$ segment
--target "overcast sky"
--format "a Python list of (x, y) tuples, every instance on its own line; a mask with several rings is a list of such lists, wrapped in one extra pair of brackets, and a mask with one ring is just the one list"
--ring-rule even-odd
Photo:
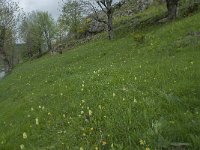
[(61, 5), (58, 3), (62, 1), (60, 0), (14, 0), (12, 1), (18, 2), (20, 6), (25, 12), (29, 12), (37, 10), (43, 11), (47, 11), (56, 19), (58, 18), (59, 14), (59, 6)]

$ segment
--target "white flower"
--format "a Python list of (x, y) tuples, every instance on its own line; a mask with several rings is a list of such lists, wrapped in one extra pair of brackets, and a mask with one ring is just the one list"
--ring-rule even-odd
[(34, 108), (31, 108), (31, 111), (34, 111)]
[(81, 111), (81, 114), (84, 114), (84, 111)]
[(43, 107), (39, 106), (39, 110), (40, 109)]
[(27, 133), (25, 131), (23, 134), (23, 139), (27, 139)]
[(37, 118), (34, 120), (36, 121), (36, 125), (39, 125), (39, 119)]

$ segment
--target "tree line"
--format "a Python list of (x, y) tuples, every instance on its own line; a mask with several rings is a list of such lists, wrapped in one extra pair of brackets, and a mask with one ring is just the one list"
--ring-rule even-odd
[[(9, 0), (0, 0), (0, 58), (2, 61), (7, 72), (13, 68), (15, 61), (16, 51), (16, 41), (20, 41), (17, 45), (24, 45), (23, 57), (29, 58), (29, 59), (42, 56), (44, 53), (49, 52), (53, 53), (56, 49), (62, 49), (63, 47), (62, 43), (71, 37), (78, 39), (80, 35), (79, 34), (84, 32), (84, 28), (87, 28), (88, 24), (87, 23), (91, 20), (86, 16), (89, 16), (96, 21), (104, 24), (106, 27), (108, 35), (108, 39), (111, 40), (114, 38), (113, 21), (113, 17), (115, 10), (121, 7), (127, 3), (133, 3), (138, 4), (138, 2), (143, 3), (146, 1), (142, 0), (95, 0), (91, 1), (83, 0), (78, 1), (74, 0), (62, 1), (61, 8), (61, 14), (58, 20), (54, 20), (54, 19), (48, 12), (36, 11), (26, 14), (22, 12), (19, 14), (21, 8), (19, 8), (18, 4)], [(176, 19), (177, 15), (177, 11), (179, 0), (156, 0), (158, 1), (162, 1), (166, 3), (167, 13), (166, 20), (172, 20)]]

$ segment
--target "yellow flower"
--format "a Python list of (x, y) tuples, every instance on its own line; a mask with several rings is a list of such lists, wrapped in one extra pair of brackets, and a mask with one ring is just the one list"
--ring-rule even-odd
[(113, 97), (117, 96), (115, 95), (117, 94), (113, 93)]
[(20, 146), (20, 149), (24, 149), (25, 147), (22, 143)]
[(140, 140), (140, 145), (144, 145), (145, 143), (145, 141), (144, 140)]
[(36, 125), (39, 125), (39, 119), (37, 118), (34, 120), (36, 121)]
[(146, 147), (146, 150), (150, 150), (150, 148), (148, 147)]
[(102, 145), (104, 146), (108, 143), (106, 141), (102, 141)]
[(25, 131), (23, 134), (23, 139), (27, 139), (27, 133)]
[(80, 147), (80, 150), (84, 150), (83, 147)]
[(89, 111), (89, 116), (93, 115), (92, 114), (92, 111), (90, 109)]

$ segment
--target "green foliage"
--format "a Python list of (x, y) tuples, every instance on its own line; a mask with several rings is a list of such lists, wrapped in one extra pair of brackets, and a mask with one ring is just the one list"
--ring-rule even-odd
[(137, 149), (142, 150), (147, 148), (154, 149), (169, 148), (171, 142), (186, 143), (190, 143), (189, 149), (200, 149), (200, 130), (199, 126), (200, 120), (200, 82), (199, 78), (200, 72), (200, 66), (199, 52), (200, 42), (199, 37), (192, 33), (199, 31), (200, 13), (187, 18), (162, 25), (157, 25), (144, 29), (138, 30), (135, 36), (140, 38), (145, 36), (145, 41), (142, 45), (136, 43), (131, 32), (124, 37), (111, 41), (100, 39), (79, 47), (62, 55), (53, 56), (47, 56), (24, 64), (14, 69), (11, 74), (1, 81), (0, 88), (0, 149), (20, 149), (20, 146), (30, 150), (41, 149), (72, 149), (76, 150), (89, 149), (99, 149), (124, 150)]
[(50, 15), (46, 12), (33, 12), (29, 14), (28, 14), (21, 24), (21, 34), (22, 38), (26, 44), (27, 50), (28, 55), (29, 53), (29, 57), (33, 57), (35, 55), (41, 55), (43, 51), (50, 51), (52, 48), (52, 40), (53, 40), (55, 36), (56, 28), (54, 21)]
[(75, 34), (77, 34), (79, 26), (81, 25), (81, 20), (82, 22), (84, 12), (84, 8), (82, 3), (78, 1), (68, 1), (65, 3), (64, 4), (62, 8), (62, 13), (59, 20), (61, 23), (68, 27), (69, 31)]

